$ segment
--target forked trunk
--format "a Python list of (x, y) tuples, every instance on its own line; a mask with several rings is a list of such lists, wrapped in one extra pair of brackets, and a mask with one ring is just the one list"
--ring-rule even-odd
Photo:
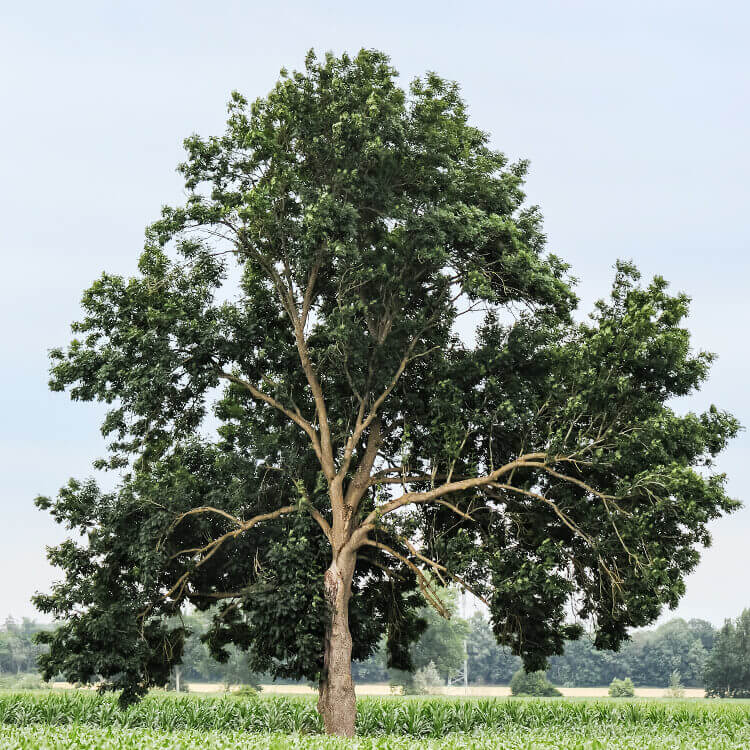
[(326, 733), (350, 737), (355, 735), (356, 705), (355, 692), (351, 672), (352, 641), (348, 621), (348, 608), (354, 564), (353, 556), (342, 560), (340, 555), (338, 562), (334, 561), (326, 572), (324, 582), (326, 599), (330, 609), (330, 617), (325, 635), (323, 677), (320, 682), (318, 710), (323, 719)]

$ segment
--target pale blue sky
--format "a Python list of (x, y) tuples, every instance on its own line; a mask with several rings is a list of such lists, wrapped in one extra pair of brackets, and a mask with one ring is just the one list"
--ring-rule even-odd
[[(71, 403), (65, 395), (48, 393), (46, 350), (67, 341), (82, 290), (102, 271), (133, 272), (145, 229), (164, 203), (180, 201), (181, 186), (175, 170), (186, 134), (220, 132), (229, 91), (238, 89), (251, 98), (267, 93), (282, 66), (299, 67), (307, 49), (342, 51), (374, 46), (389, 53), (405, 81), (429, 68), (460, 82), (475, 124), (491, 133), (496, 146), (512, 156), (532, 159), (528, 195), (544, 209), (550, 248), (572, 263), (586, 308), (607, 291), (617, 257), (633, 258), (646, 274), (660, 273), (695, 299), (690, 324), (697, 346), (717, 352), (720, 358), (704, 391), (685, 406), (703, 408), (713, 401), (750, 425), (748, 387), (748, 194), (750, 175), (750, 54), (746, 43), (750, 12), (743, 2), (457, 2), (142, 2), (4, 2), (0, 27), (0, 212), (2, 363), (0, 370), (0, 618), (34, 614), (28, 598), (56, 577), (44, 559), (44, 545), (58, 542), (63, 532), (31, 504), (36, 493), (51, 494), (72, 475), (87, 476), (92, 459), (102, 454), (99, 407)], [(720, 622), (750, 604), (750, 508), (714, 524), (715, 544), (693, 576), (677, 614)], [(748, 437), (745, 432), (721, 460), (734, 496), (749, 500)]]

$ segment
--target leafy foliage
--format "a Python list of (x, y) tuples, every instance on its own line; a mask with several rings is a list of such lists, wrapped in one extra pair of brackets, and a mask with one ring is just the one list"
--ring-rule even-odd
[(9, 674), (31, 673), (36, 671), (38, 666), (38, 660), (44, 649), (35, 642), (34, 635), (46, 627), (28, 618), (24, 618), (19, 622), (9, 616), (0, 630), (0, 675)]
[(715, 631), (710, 623), (700, 620), (686, 621), (677, 617), (653, 629), (636, 631), (621, 647), (617, 652), (596, 650), (589, 638), (566, 643), (564, 654), (551, 658), (548, 675), (556, 684), (568, 686), (599, 686), (608, 684), (614, 679), (628, 674), (636, 686), (668, 686), (671, 673), (675, 670), (679, 671), (686, 686), (693, 687), (703, 686), (703, 669), (712, 647)]

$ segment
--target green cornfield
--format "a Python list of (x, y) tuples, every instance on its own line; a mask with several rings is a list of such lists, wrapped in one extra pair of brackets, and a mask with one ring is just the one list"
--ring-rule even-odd
[(303, 748), (313, 750), (373, 749), (460, 748), (479, 749), (642, 750), (673, 748), (716, 750), (750, 748), (750, 703), (705, 701), (519, 699), (365, 698), (358, 700), (358, 739), (346, 740), (325, 737), (312, 698), (268, 697), (253, 699), (153, 695), (124, 711), (119, 709), (115, 697), (72, 692), (0, 694), (0, 747), (21, 750), (63, 748), (136, 750), (191, 750), (201, 748), (260, 750), (264, 748)]

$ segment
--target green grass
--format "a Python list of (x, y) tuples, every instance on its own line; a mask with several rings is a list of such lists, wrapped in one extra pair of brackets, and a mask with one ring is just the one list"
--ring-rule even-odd
[(121, 712), (114, 697), (78, 692), (0, 693), (0, 747), (21, 749), (74, 748), (191, 750), (199, 748), (301, 748), (321, 750), (393, 748), (399, 750), (466, 748), (477, 750), (488, 748), (583, 750), (652, 750), (658, 748), (725, 750), (750, 747), (750, 704), (695, 700), (676, 701), (591, 699), (570, 701), (563, 699), (527, 699), (365, 698), (358, 700), (358, 740), (350, 741), (321, 737), (321, 723), (311, 697), (275, 697), (252, 699), (154, 695)]

